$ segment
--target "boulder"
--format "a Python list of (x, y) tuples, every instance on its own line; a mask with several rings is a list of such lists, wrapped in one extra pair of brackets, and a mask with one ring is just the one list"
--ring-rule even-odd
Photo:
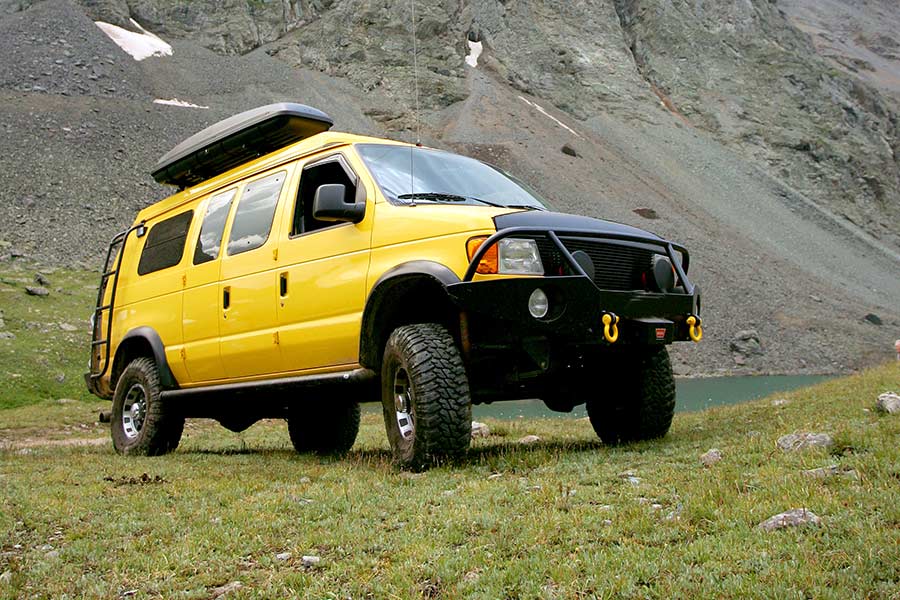
[(562, 153), (572, 157), (578, 157), (579, 155), (576, 149), (571, 145), (571, 144), (567, 143), (562, 146), (561, 151)]
[(309, 555), (305, 555), (301, 557), (301, 562), (304, 567), (310, 568), (318, 566), (322, 560), (319, 556)]
[(481, 437), (489, 437), (491, 434), (489, 427), (485, 423), (474, 421), (472, 421), (471, 428), (471, 436), (473, 439)]
[(833, 439), (828, 433), (821, 433), (801, 432), (786, 435), (781, 437), (777, 440), (777, 446), (783, 451), (788, 452), (808, 449), (809, 448), (830, 448), (834, 443)]
[(795, 508), (779, 514), (777, 514), (760, 523), (757, 527), (765, 531), (770, 532), (789, 527), (793, 527), (805, 525), (820, 525), (821, 519), (811, 511), (805, 508)]
[(900, 395), (894, 392), (887, 392), (880, 395), (876, 403), (876, 410), (889, 414), (895, 414), (900, 413)]
[(536, 435), (527, 435), (518, 440), (518, 444), (528, 445), (536, 443), (541, 441), (540, 437)]
[(41, 297), (45, 297), (49, 296), (50, 292), (46, 287), (40, 286), (26, 286), (25, 288), (26, 294), (33, 296)]
[(764, 352), (762, 348), (758, 332), (755, 330), (741, 330), (734, 335), (730, 343), (730, 349), (734, 354), (744, 358), (763, 354)]
[(824, 467), (801, 471), (804, 476), (816, 479), (825, 479), (837, 476), (842, 476), (854, 479), (860, 478), (856, 469), (842, 468), (835, 464)]
[(659, 213), (654, 209), (646, 207), (636, 207), (632, 212), (646, 219), (653, 220), (659, 219)]
[(700, 462), (706, 467), (710, 467), (722, 460), (722, 455), (719, 449), (713, 448), (700, 456)]

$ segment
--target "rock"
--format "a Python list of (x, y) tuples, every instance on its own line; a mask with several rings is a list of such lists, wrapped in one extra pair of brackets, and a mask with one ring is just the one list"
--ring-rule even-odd
[(65, 382), (66, 376), (64, 373), (58, 373), (55, 378), (56, 382), (61, 384)]
[(854, 469), (843, 469), (836, 465), (830, 465), (825, 467), (801, 471), (804, 476), (816, 479), (825, 479), (836, 476), (843, 476), (855, 479), (859, 478), (858, 472)]
[(645, 207), (640, 207), (633, 209), (634, 213), (642, 217), (651, 220), (655, 220), (660, 218), (656, 210), (651, 208)]
[(720, 451), (716, 448), (712, 448), (705, 453), (700, 456), (700, 462), (706, 467), (710, 467), (718, 462), (722, 460), (722, 455)]
[(301, 559), (302, 565), (307, 568), (312, 568), (318, 566), (322, 559), (318, 556), (308, 555), (304, 555)]
[(77, 326), (67, 323), (59, 323), (59, 326), (61, 330), (69, 332), (73, 332), (78, 331), (79, 328)]
[(805, 525), (820, 525), (821, 519), (811, 511), (805, 508), (796, 508), (773, 516), (766, 520), (760, 523), (757, 527), (768, 532), (772, 532), (784, 528)]
[(12, 575), (11, 571), (4, 571), (0, 576), (0, 585), (4, 585), (9, 583), (12, 579)]
[(503, 474), (501, 473), (494, 473), (487, 477), (488, 480), (495, 480), (501, 478), (502, 478)]
[(234, 581), (221, 586), (217, 587), (213, 589), (211, 593), (214, 600), (221, 598), (232, 592), (238, 591), (243, 588), (243, 584), (239, 581)]
[(782, 450), (786, 452), (802, 450), (810, 448), (826, 448), (831, 447), (834, 443), (833, 439), (828, 433), (818, 433), (803, 432), (786, 435), (781, 437), (777, 440), (777, 446)]
[(481, 437), (489, 437), (491, 434), (489, 427), (484, 423), (472, 421), (471, 428), (471, 436), (473, 439)]
[(312, 480), (308, 477), (304, 476), (299, 479), (299, 483), (304, 484), (310, 483), (311, 481)]
[(276, 554), (275, 559), (281, 561), (285, 561), (289, 560), (292, 556), (292, 552), (284, 552)]
[(761, 355), (764, 353), (762, 349), (758, 332), (755, 330), (741, 330), (735, 334), (730, 343), (730, 350), (735, 354), (745, 358), (757, 355)]
[(567, 143), (562, 146), (561, 151), (564, 154), (574, 157), (578, 157), (579, 155), (577, 151), (573, 146)]
[(527, 435), (518, 440), (518, 444), (528, 445), (536, 443), (541, 441), (540, 437), (536, 435)]
[(776, 399), (771, 402), (771, 406), (775, 407), (779, 407), (787, 405), (790, 402), (786, 399), (780, 398), (782, 399)]
[(864, 320), (867, 322), (877, 326), (882, 326), (883, 322), (881, 318), (877, 315), (873, 313), (869, 313), (864, 316)]
[(895, 414), (900, 413), (900, 395), (893, 392), (887, 392), (880, 395), (876, 403), (876, 410), (889, 414)]
[(4, 332), (0, 332), (0, 340), (11, 340), (16, 338), (15, 334), (11, 332), (7, 331), (2, 331)]
[(44, 555), (46, 559), (55, 559), (59, 557), (60, 553), (58, 550), (51, 550)]
[(46, 287), (38, 286), (26, 286), (25, 288), (26, 294), (33, 296), (44, 297), (49, 296), (50, 292)]
[(39, 272), (34, 275), (33, 279), (34, 283), (44, 287), (49, 287), (51, 284), (49, 280), (46, 276)]

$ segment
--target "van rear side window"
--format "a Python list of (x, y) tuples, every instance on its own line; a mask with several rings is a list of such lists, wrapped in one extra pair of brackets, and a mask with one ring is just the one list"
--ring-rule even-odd
[(193, 215), (193, 211), (187, 211), (153, 225), (147, 235), (147, 239), (142, 252), (138, 266), (138, 275), (144, 275), (177, 265), (182, 259), (187, 235)]
[(286, 178), (286, 172), (281, 172), (252, 182), (247, 185), (242, 193), (234, 219), (227, 248), (227, 254), (232, 255), (255, 249), (263, 245), (268, 238), (272, 225), (274, 214), (283, 184)]
[(233, 189), (213, 196), (209, 201), (195, 250), (193, 264), (197, 265), (214, 260), (218, 257), (225, 226), (232, 202), (237, 189)]

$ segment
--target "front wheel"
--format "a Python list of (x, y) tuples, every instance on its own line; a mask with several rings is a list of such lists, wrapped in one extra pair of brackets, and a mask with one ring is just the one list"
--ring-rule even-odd
[(467, 451), (471, 438), (471, 404), (468, 382), (463, 362), (454, 339), (444, 326), (437, 324), (414, 324), (397, 328), (390, 336), (385, 347), (381, 376), (383, 413), (388, 437), (394, 459), (402, 468), (421, 469), (441, 459), (459, 456)]
[(184, 417), (173, 410), (167, 410), (160, 396), (161, 389), (157, 366), (151, 358), (141, 357), (130, 362), (119, 377), (113, 398), (111, 421), (111, 431), (114, 448), (119, 454), (154, 456), (167, 453), (177, 448), (184, 428)]
[(676, 397), (675, 381), (667, 350), (663, 348), (657, 348), (625, 359), (616, 371), (614, 380), (604, 380), (603, 387), (609, 393), (604, 397), (591, 397), (586, 404), (590, 421), (596, 433), (604, 443), (611, 444), (660, 438), (666, 435), (673, 419)]

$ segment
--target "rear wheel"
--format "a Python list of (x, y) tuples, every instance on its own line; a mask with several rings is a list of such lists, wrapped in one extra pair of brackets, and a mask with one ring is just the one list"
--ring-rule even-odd
[(153, 456), (167, 453), (177, 448), (184, 429), (184, 418), (174, 410), (166, 408), (160, 397), (161, 387), (159, 381), (158, 370), (154, 361), (146, 357), (141, 357), (130, 362), (119, 377), (114, 394), (111, 421), (111, 431), (114, 448), (119, 454)]
[(659, 438), (664, 436), (670, 428), (674, 413), (676, 397), (674, 376), (666, 348), (658, 348), (633, 357), (616, 369), (616, 379), (611, 382), (604, 381), (602, 386), (610, 392), (606, 397), (589, 399), (586, 404), (590, 421), (596, 433), (604, 443), (610, 444)]
[(312, 401), (293, 409), (287, 419), (288, 429), (291, 441), (296, 451), (300, 453), (312, 452), (322, 455), (339, 455), (347, 453), (354, 444), (359, 430), (360, 420), (360, 407), (358, 402), (341, 399), (330, 399), (326, 397)]
[(381, 376), (383, 412), (388, 438), (395, 461), (403, 468), (421, 469), (441, 459), (459, 456), (467, 451), (471, 438), (471, 404), (468, 382), (463, 362), (454, 340), (446, 328), (438, 324), (415, 324), (397, 328), (388, 339), (385, 349)]

